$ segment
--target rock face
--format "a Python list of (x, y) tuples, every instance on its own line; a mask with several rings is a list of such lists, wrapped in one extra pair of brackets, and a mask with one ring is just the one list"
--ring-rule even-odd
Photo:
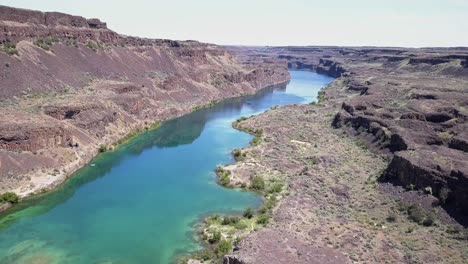
[(11, 190), (24, 195), (58, 184), (69, 174), (91, 159), (97, 152), (100, 145), (110, 145), (136, 129), (148, 128), (154, 122), (182, 115), (196, 108), (225, 98), (249, 94), (269, 85), (289, 81), (289, 76), (285, 63), (279, 60), (273, 60), (268, 63), (242, 63), (232, 54), (222, 47), (193, 41), (180, 41), (149, 39), (123, 36), (108, 29), (105, 23), (97, 19), (91, 19), (54, 12), (41, 12), (0, 6), (0, 129), (0, 193)]
[[(299, 69), (308, 69), (336, 77), (341, 89), (325, 89), (320, 97), (341, 103), (332, 125), (360, 138), (371, 150), (387, 155), (392, 161), (381, 179), (420, 189), (431, 188), (434, 195), (440, 198), (447, 208), (452, 207), (454, 215), (458, 214), (462, 220), (468, 217), (468, 200), (465, 195), (468, 191), (468, 156), (467, 152), (468, 138), (467, 112), (468, 98), (468, 50), (464, 48), (445, 49), (441, 48), (414, 49), (392, 48), (291, 47), (257, 49), (232, 49), (245, 55), (245, 60), (270, 60), (275, 58), (285, 60), (290, 68)], [(332, 100), (340, 97), (343, 100)]]

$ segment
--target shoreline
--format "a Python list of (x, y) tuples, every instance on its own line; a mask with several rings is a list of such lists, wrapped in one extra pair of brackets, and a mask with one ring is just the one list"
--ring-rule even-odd
[[(192, 254), (192, 258), (186, 261), (191, 264), (212, 263), (223, 258), (225, 263), (270, 263), (275, 259), (281, 259), (287, 263), (309, 263), (313, 260), (322, 263), (333, 263), (332, 258), (343, 264), (362, 261), (381, 262), (385, 261), (400, 262), (411, 260), (420, 261), (430, 256), (431, 259), (457, 262), (467, 258), (468, 254), (463, 249), (466, 245), (463, 236), (463, 230), (454, 233), (459, 227), (441, 207), (435, 208), (436, 214), (420, 205), (433, 202), (435, 198), (426, 194), (379, 182), (379, 177), (390, 162), (383, 155), (374, 153), (356, 138), (346, 134), (344, 130), (331, 127), (334, 115), (340, 108), (340, 100), (323, 98), (320, 102), (303, 105), (288, 105), (269, 110), (236, 123), (234, 127), (249, 133), (261, 129), (264, 139), (261, 143), (242, 148), (242, 152), (247, 153), (247, 159), (222, 167), (230, 171), (229, 176), (251, 182), (252, 176), (260, 174), (267, 175), (280, 169), (288, 188), (271, 211), (271, 222), (257, 230), (251, 230), (246, 235), (224, 254), (209, 260), (204, 259), (206, 249)], [(320, 91), (337, 90), (342, 84), (339, 78)], [(220, 222), (209, 222), (206, 217), (201, 230), (220, 226)], [(416, 218), (414, 209), (422, 215)], [(446, 247), (447, 243), (452, 245), (449, 251)], [(296, 251), (303, 252), (296, 255)]]
[[(246, 237), (262, 229), (266, 228), (274, 212), (284, 198), (289, 195), (289, 191), (287, 179), (262, 179), (264, 187), (259, 190), (252, 186), (252, 179), (245, 179), (241, 182), (236, 181), (233, 185), (232, 183), (233, 177), (231, 171), (234, 170), (244, 162), (246, 157), (246, 152), (250, 152), (253, 148), (264, 143), (263, 131), (258, 129), (253, 129), (241, 126), (240, 123), (273, 110), (291, 105), (285, 105), (281, 106), (274, 106), (258, 114), (248, 117), (241, 117), (232, 123), (232, 128), (253, 136), (248, 145), (234, 149), (230, 153), (234, 159), (233, 163), (220, 165), (214, 169), (216, 176), (216, 183), (223, 188), (234, 189), (241, 191), (251, 192), (261, 197), (262, 201), (262, 205), (257, 209), (249, 207), (244, 210), (253, 209), (253, 216), (246, 220), (251, 224), (250, 231), (246, 232), (239, 230), (235, 230), (236, 239), (227, 239), (233, 248), (236, 248), (238, 243)], [(225, 233), (230, 233), (234, 231), (231, 224), (225, 224), (220, 222), (227, 218), (237, 217), (241, 218), (240, 223), (246, 218), (243, 213), (219, 215), (215, 213), (200, 217), (199, 221), (194, 224), (194, 237), (200, 242), (202, 249), (183, 255), (176, 255), (174, 259), (179, 263), (195, 264), (206, 263), (216, 263), (217, 260), (222, 261), (224, 254), (216, 258), (216, 249), (213, 244), (209, 240), (213, 233), (209, 231), (213, 226), (213, 218), (219, 218), (215, 221), (217, 226), (228, 226), (228, 231), (221, 231), (221, 240), (225, 237)], [(319, 90), (316, 100), (311, 102), (292, 105), (312, 105), (319, 104), (322, 100), (319, 94), (338, 79), (336, 77), (332, 82)], [(226, 172), (230, 173), (226, 176), (231, 179), (228, 184), (223, 184), (222, 179)], [(330, 75), (307, 69), (302, 69), (298, 71), (311, 72), (325, 75), (331, 77)], [(278, 190), (272, 191), (267, 189), (276, 186), (281, 186)], [(207, 254), (215, 257), (214, 259), (206, 259)], [(238, 152), (241, 158), (235, 157)], [(288, 71), (293, 69), (288, 68)]]
[[(59, 174), (50, 179), (52, 177), (48, 177), (50, 181), (44, 185), (36, 187), (28, 192), (18, 192), (14, 190), (13, 192), (20, 197), (20, 204), (22, 199), (28, 200), (45, 195), (65, 183), (67, 179), (68, 179), (74, 176), (72, 175), (82, 168), (88, 165), (103, 152), (112, 151), (117, 148), (122, 144), (124, 144), (145, 132), (153, 129), (157, 129), (165, 122), (182, 116), (204, 108), (210, 107), (225, 100), (238, 98), (255, 94), (263, 90), (277, 86), (284, 85), (290, 82), (290, 77), (286, 80), (267, 85), (258, 89), (256, 89), (254, 93), (248, 93), (226, 97), (220, 100), (216, 100), (215, 104), (210, 103), (197, 106), (190, 108), (184, 109), (179, 113), (174, 116), (161, 120), (157, 120), (152, 124), (157, 124), (156, 127), (151, 127), (147, 130), (148, 125), (144, 124), (144, 122), (138, 122), (138, 124), (121, 138), (110, 139), (106, 138), (90, 146), (86, 146), (87, 153), (82, 157), (78, 156), (78, 159), (62, 167), (51, 169), (52, 172), (59, 171)], [(8, 215), (8, 211), (17, 205), (7, 202), (2, 203), (4, 204), (0, 204), (0, 217), (4, 217)], [(99, 150), (103, 146), (112, 147), (103, 151)], [(122, 142), (117, 143), (122, 140)]]

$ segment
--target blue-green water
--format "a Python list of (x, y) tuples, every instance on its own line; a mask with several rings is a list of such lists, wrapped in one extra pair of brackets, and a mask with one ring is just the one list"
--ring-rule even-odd
[(252, 136), (232, 128), (231, 123), (238, 118), (262, 112), (276, 105), (310, 102), (316, 98), (318, 91), (333, 79), (307, 71), (291, 71), (291, 82), (286, 86), (262, 90), (257, 95), (227, 100), (208, 109), (204, 109), (163, 123), (159, 129), (147, 132), (115, 150), (98, 156), (91, 164), (78, 171), (73, 177), (55, 191), (23, 203), (0, 218), (0, 263), (170, 263), (177, 254), (190, 252), (201, 247), (194, 237), (194, 224), (203, 216), (210, 213), (226, 213), (239, 212), (250, 206), (257, 207), (261, 204), (261, 198), (252, 193), (224, 188), (216, 184), (214, 169), (218, 164), (233, 163), (230, 153), (234, 148), (247, 146)]

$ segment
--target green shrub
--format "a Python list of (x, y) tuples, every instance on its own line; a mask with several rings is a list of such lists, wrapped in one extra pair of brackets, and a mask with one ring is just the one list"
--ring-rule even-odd
[(269, 221), (269, 216), (266, 214), (261, 214), (258, 216), (257, 223), (259, 224), (266, 225)]
[(230, 252), (232, 248), (232, 243), (226, 240), (222, 240), (216, 248), (215, 251), (216, 255), (221, 256), (222, 256)]
[(221, 237), (221, 233), (220, 231), (216, 231), (212, 234), (211, 239), (210, 237), (208, 241), (210, 244), (214, 244), (220, 241)]
[(276, 183), (274, 184), (273, 184), (269, 190), (269, 193), (280, 193), (282, 191), (283, 187), (284, 186), (280, 183)]
[(77, 48), (79, 47), (78, 44), (77, 40), (73, 39), (70, 39), (66, 41), (66, 45), (69, 46), (71, 46)]
[(417, 223), (422, 223), (426, 216), (424, 210), (420, 206), (416, 205), (411, 205), (408, 209), (408, 213), (409, 219)]
[(220, 216), (217, 214), (215, 214), (213, 215), (208, 218), (208, 222), (218, 222), (220, 220)]
[(255, 132), (255, 136), (252, 141), (251, 143), (253, 146), (257, 146), (258, 145), (262, 142), (262, 138), (263, 132), (262, 130), (256, 130)]
[(255, 176), (251, 181), (250, 188), (255, 190), (260, 191), (264, 189), (265, 187), (265, 183), (262, 177), (260, 176)]
[(240, 223), (235, 224), (235, 228), (239, 230), (243, 230), (248, 228), (248, 225), (247, 224), (243, 222), (238, 222)]
[(8, 54), (9, 55), (19, 55), (19, 53), (17, 49), (16, 48), (16, 44), (8, 42), (7, 42), (3, 44), (0, 50)]
[(240, 218), (236, 216), (226, 216), (223, 218), (222, 225), (232, 225), (237, 224), (240, 220)]
[(325, 95), (325, 92), (323, 91), (319, 91), (318, 94), (318, 103), (320, 103), (325, 101), (328, 99)]
[(265, 201), (265, 202), (259, 210), (260, 215), (261, 214), (265, 214), (269, 212), (276, 204), (276, 198), (272, 196), (273, 197), (271, 197)]
[(18, 203), (19, 199), (19, 196), (16, 194), (12, 192), (7, 192), (3, 194), (2, 193), (1, 199), (2, 201), (12, 203)]
[(243, 153), (240, 149), (237, 149), (233, 150), (233, 155), (236, 161), (241, 161), (245, 160), (246, 156), (246, 153)]
[(430, 226), (434, 225), (436, 220), (436, 216), (434, 212), (431, 212), (427, 214), (425, 218), (422, 222), (422, 225), (426, 226)]
[(100, 47), (101, 49), (101, 46), (97, 43), (93, 41), (88, 41), (86, 45), (86, 47), (87, 47), (92, 50), (96, 52)]
[(457, 234), (461, 232), (462, 230), (463, 229), (459, 226), (452, 225), (448, 226), (448, 227), (446, 231), (449, 234)]
[(218, 175), (218, 180), (220, 184), (224, 186), (228, 186), (230, 183), (230, 178), (231, 172), (222, 168), (221, 166), (218, 166), (216, 170), (216, 174)]
[(246, 117), (241, 117), (237, 119), (236, 122), (240, 122), (249, 119)]
[(207, 261), (211, 259), (212, 257), (212, 255), (210, 251), (206, 250), (204, 250), (201, 254), (201, 258), (203, 261)]
[(108, 146), (104, 144), (102, 144), (101, 146), (100, 144), (99, 151), (99, 152), (103, 153), (107, 151), (108, 150)]
[(254, 215), (254, 210), (250, 207), (249, 207), (244, 211), (243, 216), (246, 218), (251, 219)]

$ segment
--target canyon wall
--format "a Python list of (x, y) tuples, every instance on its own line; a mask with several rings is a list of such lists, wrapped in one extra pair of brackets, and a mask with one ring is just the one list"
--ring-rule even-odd
[(24, 195), (52, 187), (63, 181), (71, 173), (91, 159), (102, 145), (110, 146), (136, 129), (149, 129), (155, 122), (175, 117), (225, 98), (251, 94), (264, 87), (290, 80), (285, 63), (274, 59), (269, 63), (243, 63), (223, 47), (192, 41), (182, 41), (147, 39), (121, 35), (107, 28), (106, 24), (98, 19), (91, 19), (54, 12), (41, 12), (0, 6), (0, 193), (11, 191)]

